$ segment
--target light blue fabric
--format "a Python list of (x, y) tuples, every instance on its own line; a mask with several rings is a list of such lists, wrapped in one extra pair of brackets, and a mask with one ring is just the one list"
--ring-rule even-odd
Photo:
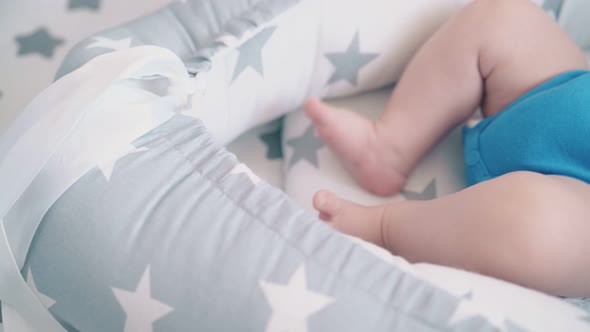
[[(461, 303), (462, 299), (378, 258), (292, 203), (284, 193), (264, 182), (254, 183), (245, 173), (231, 173), (240, 163), (234, 156), (216, 144), (200, 120), (178, 115), (133, 142), (138, 151), (118, 160), (108, 181), (99, 169), (90, 170), (64, 193), (45, 216), (36, 234), (22, 273), (42, 297), (50, 311), (68, 331), (150, 331), (214, 331), (276, 331), (279, 325), (288, 327), (291, 322), (303, 321), (307, 331), (492, 331), (494, 326), (481, 314), (456, 322), (451, 319)], [(266, 298), (273, 295), (265, 285), (276, 285), (274, 289), (286, 289), (296, 272), (301, 271), (303, 289), (292, 288), (306, 300), (278, 301), (279, 306)], [(307, 298), (309, 292), (328, 299), (316, 312), (297, 320), (298, 312), (305, 312), (305, 306), (317, 305), (317, 300)], [(281, 313), (294, 311), (292, 320), (285, 320)]]
[(192, 0), (190, 1), (173, 1), (167, 6), (149, 15), (88, 37), (77, 43), (66, 55), (56, 74), (56, 80), (83, 65), (96, 56), (113, 51), (112, 49), (101, 47), (87, 48), (96, 41), (94, 37), (101, 37), (116, 40), (130, 38), (130, 46), (151, 45), (167, 48), (175, 52), (185, 63), (188, 72), (192, 74), (208, 69), (210, 65), (210, 58), (221, 48), (226, 46), (217, 39), (221, 36), (229, 35), (239, 38), (247, 31), (251, 30), (270, 20), (301, 1), (302, 0), (226, 0), (222, 1), (214, 0)]
[(575, 178), (590, 184), (590, 88), (590, 71), (578, 70), (558, 75), (522, 96), (497, 115), (485, 119), (472, 128), (464, 127), (463, 134), (467, 184), (471, 185), (515, 171), (531, 171), (545, 174), (562, 175)]

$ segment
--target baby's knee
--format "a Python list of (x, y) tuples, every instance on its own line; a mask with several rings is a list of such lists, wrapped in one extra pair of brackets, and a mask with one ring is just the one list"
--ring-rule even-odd
[(530, 10), (537, 7), (529, 0), (474, 0), (472, 4), (475, 9), (485, 15), (489, 17), (496, 15), (500, 15), (504, 14), (505, 16), (516, 11)]
[(550, 23), (551, 19), (539, 7), (529, 0), (474, 0), (471, 6), (472, 16), (477, 16), (480, 26), (486, 33), (502, 34), (503, 31), (522, 30), (523, 28), (522, 22), (532, 23), (536, 24), (540, 21), (546, 23)]

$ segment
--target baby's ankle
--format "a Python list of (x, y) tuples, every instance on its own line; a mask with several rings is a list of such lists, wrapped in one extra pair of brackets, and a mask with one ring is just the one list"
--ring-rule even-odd
[(413, 166), (409, 161), (400, 147), (399, 136), (392, 133), (392, 128), (383, 119), (373, 120), (373, 125), (376, 144), (385, 158), (387, 165), (395, 170), (403, 180), (404, 184)]

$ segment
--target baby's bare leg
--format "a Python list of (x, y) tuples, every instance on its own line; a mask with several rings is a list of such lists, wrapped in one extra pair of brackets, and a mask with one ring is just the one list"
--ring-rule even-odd
[[(494, 179), (449, 196), (426, 202), (404, 202), (384, 207), (367, 208), (340, 199), (331, 193), (321, 192), (314, 197), (314, 205), (321, 213), (321, 218), (343, 232), (362, 237), (413, 261), (423, 261), (454, 266), (484, 273), (554, 294), (574, 296), (590, 296), (590, 246), (586, 245), (590, 227), (586, 217), (590, 212), (586, 203), (590, 198), (590, 185), (564, 177), (554, 177), (520, 171)], [(483, 104), (486, 116), (497, 113), (528, 90), (565, 71), (587, 68), (586, 60), (578, 48), (546, 14), (527, 0), (477, 0), (446, 24), (421, 48), (404, 73), (382, 118), (373, 124), (375, 131), (371, 134), (388, 147), (382, 151), (392, 151), (393, 157), (387, 158), (400, 174), (407, 175), (426, 151), (452, 128), (467, 119), (479, 104)], [(316, 100), (308, 112), (321, 131), (330, 132), (330, 123), (336, 123), (339, 117), (322, 112)], [(337, 141), (342, 137), (334, 135), (330, 140)], [(341, 142), (342, 150), (350, 145)], [(346, 124), (350, 130), (355, 125)]]
[(498, 112), (527, 91), (558, 74), (571, 70), (588, 68), (586, 59), (572, 40), (539, 8), (528, 0), (476, 0), (442, 26), (422, 47), (409, 64), (396, 87), (389, 104), (381, 119), (372, 123), (348, 112), (331, 108), (314, 100), (307, 105), (307, 113), (313, 120), (320, 135), (344, 161), (359, 183), (368, 189), (379, 194), (389, 194), (397, 192), (404, 181), (398, 180), (407, 176), (424, 154), (452, 128), (468, 119), (479, 105), (483, 104), (485, 114), (489, 116)]
[(550, 176), (529, 172), (515, 172), (476, 185), (454, 194), (429, 201), (407, 201), (374, 207), (364, 207), (338, 198), (332, 194), (322, 191), (313, 204), (331, 212), (330, 224), (340, 231), (361, 237), (413, 262), (426, 262), (456, 267), (492, 276), (556, 295), (567, 296), (590, 296), (590, 248), (587, 244), (590, 225), (587, 217), (590, 213), (590, 186), (577, 180), (558, 176)]
[(477, 185), (455, 194), (425, 202), (406, 202), (397, 206), (393, 205), (386, 208), (384, 239), (391, 250), (413, 261), (425, 261), (458, 267), (493, 276), (556, 295), (569, 296), (590, 296), (590, 248), (587, 237), (590, 231), (590, 224), (587, 217), (590, 213), (590, 208), (587, 203), (590, 198), (590, 186), (582, 182), (564, 177), (549, 176), (528, 172), (515, 172)]
[(389, 105), (379, 125), (380, 132), (404, 157), (408, 171), (412, 169), (426, 151), (452, 128), (466, 120), (481, 103), (484, 107), (484, 113), (488, 116), (498, 112), (527, 91), (556, 75), (570, 70), (587, 68), (586, 58), (576, 45), (553, 20), (529, 0), (476, 0), (448, 22), (421, 48), (409, 65), (394, 92)]

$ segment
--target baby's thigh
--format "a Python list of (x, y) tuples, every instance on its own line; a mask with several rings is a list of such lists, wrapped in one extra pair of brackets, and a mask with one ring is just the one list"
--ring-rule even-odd
[(561, 176), (544, 175), (531, 172), (514, 172), (504, 176), (503, 180), (512, 190), (511, 201), (520, 202), (520, 212), (516, 212), (513, 216), (513, 222), (522, 223), (522, 227), (515, 228), (523, 231), (521, 239), (531, 250), (528, 261), (522, 262), (531, 271), (530, 275), (532, 284), (542, 285), (542, 289), (551, 293), (566, 296), (590, 295), (590, 285), (587, 281), (590, 277), (590, 246), (587, 238), (590, 233), (590, 222), (587, 217), (590, 213), (590, 207), (587, 203), (590, 199), (590, 185), (572, 178)]
[(480, 68), (485, 79), (486, 97), (483, 104), (486, 115), (490, 116), (500, 111), (524, 93), (545, 81), (561, 73), (578, 69), (586, 69), (588, 65), (586, 59), (581, 51), (571, 38), (545, 12), (528, 0), (479, 0), (487, 3), (481, 14), (483, 18), (480, 54)]

